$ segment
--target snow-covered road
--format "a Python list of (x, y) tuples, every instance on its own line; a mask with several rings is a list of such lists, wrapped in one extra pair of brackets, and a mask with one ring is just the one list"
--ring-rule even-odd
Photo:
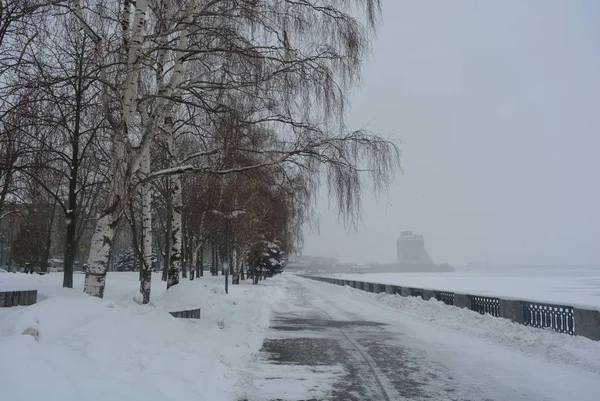
[(516, 325), (507, 321), (449, 307), (435, 301), (425, 301), (381, 294), (369, 294), (346, 287), (339, 287), (286, 274), (281, 283), (287, 289), (287, 298), (278, 303), (261, 354), (250, 362), (240, 388), (240, 399), (255, 400), (443, 400), (597, 400), (600, 392), (600, 345), (595, 342)]

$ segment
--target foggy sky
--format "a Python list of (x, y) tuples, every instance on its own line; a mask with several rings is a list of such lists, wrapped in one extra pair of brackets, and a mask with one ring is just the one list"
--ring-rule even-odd
[(367, 262), (371, 261), (392, 262), (395, 258), (395, 242), (402, 230), (411, 230), (424, 234), (427, 248), (434, 261), (460, 264), (471, 262), (546, 264), (600, 264), (600, 36), (600, 1), (514, 1), (412, 1), (388, 0), (384, 3), (383, 22), (360, 88), (355, 91), (349, 115), (350, 128), (359, 128), (368, 123), (371, 129), (401, 144), (404, 174), (398, 176), (388, 193), (377, 202), (372, 196), (365, 195), (363, 219), (358, 232), (346, 233), (328, 209), (325, 195), (321, 195), (318, 208), (321, 216), (320, 232), (306, 230), (304, 254), (335, 256), (345, 261)]

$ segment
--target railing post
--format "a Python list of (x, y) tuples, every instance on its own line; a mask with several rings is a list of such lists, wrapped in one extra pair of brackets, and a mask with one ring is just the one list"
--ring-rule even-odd
[(454, 298), (454, 306), (458, 306), (456, 307), (471, 309), (472, 304), (471, 303), (471, 297), (468, 295), (455, 293)]
[(507, 318), (516, 323), (523, 324), (525, 320), (524, 315), (524, 302), (520, 301), (516, 301), (500, 299), (499, 302), (499, 317)]
[(600, 311), (583, 309), (578, 308), (574, 308), (575, 335), (582, 336), (593, 340), (600, 341)]

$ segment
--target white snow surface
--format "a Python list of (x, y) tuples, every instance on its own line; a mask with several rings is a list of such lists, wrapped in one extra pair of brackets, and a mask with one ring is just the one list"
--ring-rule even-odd
[(520, 325), (504, 319), (446, 305), (434, 299), (425, 302), (420, 298), (386, 294), (374, 294), (351, 288), (295, 277), (287, 280), (296, 280), (305, 288), (304, 299), (326, 313), (334, 319), (365, 319), (386, 323), (386, 331), (398, 334), (399, 342), (413, 352), (426, 355), (419, 360), (420, 367), (431, 369), (432, 374), (442, 367), (450, 371), (455, 380), (448, 384), (455, 390), (453, 399), (557, 401), (567, 399), (591, 401), (597, 401), (600, 393), (600, 342)]
[[(108, 273), (105, 299), (92, 298), (82, 293), (83, 275), (75, 275), (75, 290), (62, 289), (62, 273), (52, 273), (44, 276), (7, 273), (0, 276), (0, 289), (38, 289), (38, 304), (26, 307), (0, 308), (0, 392), (2, 399), (19, 400), (129, 400), (196, 400), (235, 400), (235, 384), (247, 358), (260, 349), (270, 318), (272, 306), (283, 294), (277, 278), (264, 281), (254, 287), (247, 281), (238, 286), (229, 285), (229, 295), (224, 294), (224, 277), (203, 277), (192, 282), (184, 280), (167, 292), (159, 274), (154, 275), (151, 304), (144, 306), (137, 304), (138, 273)], [(202, 318), (198, 320), (173, 318), (168, 311), (202, 307)], [(39, 339), (21, 333), (29, 327), (39, 331)]]
[[(322, 395), (341, 373), (336, 368), (319, 368), (258, 364), (259, 350), (266, 335), (284, 335), (268, 328), (272, 313), (295, 313), (314, 305), (336, 319), (364, 319), (387, 323), (387, 329), (411, 352), (421, 355), (420, 365), (434, 373), (443, 368), (452, 372), (455, 395), (466, 399), (547, 400), (551, 401), (567, 399), (596, 401), (600, 392), (600, 342), (518, 325), (504, 319), (483, 316), (471, 311), (448, 306), (435, 300), (424, 301), (419, 298), (371, 293), (300, 278), (288, 273), (253, 286), (249, 282), (229, 287), (230, 295), (223, 294), (223, 277), (204, 277), (191, 282), (185, 281), (166, 292), (159, 275), (153, 275), (153, 295), (149, 307), (137, 304), (137, 273), (109, 273), (105, 300), (88, 297), (82, 293), (83, 275), (76, 275), (75, 290), (61, 289), (62, 273), (53, 273), (43, 276), (7, 273), (0, 275), (0, 288), (30, 288), (39, 290), (38, 303), (27, 307), (0, 308), (0, 399), (15, 400), (129, 400), (186, 400), (235, 401), (250, 389), (261, 400), (286, 392), (293, 399), (309, 399)], [(202, 307), (202, 320), (173, 319), (167, 311)], [(39, 340), (22, 332), (32, 327), (39, 332)], [(249, 374), (258, 367), (263, 370), (256, 376)], [(300, 285), (304, 292), (293, 292)], [(317, 384), (322, 392), (313, 392)]]
[(600, 309), (600, 266), (491, 266), (472, 268), (458, 268), (453, 272), (417, 273), (390, 273), (336, 274), (331, 276), (343, 279), (445, 291), (474, 295), (492, 296), (507, 299), (515, 299), (584, 307), (590, 309)]

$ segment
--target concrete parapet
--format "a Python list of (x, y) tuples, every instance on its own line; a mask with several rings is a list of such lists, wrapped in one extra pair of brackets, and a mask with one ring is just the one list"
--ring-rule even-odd
[(593, 340), (600, 341), (600, 311), (596, 310), (590, 310), (578, 308), (574, 308), (575, 335), (582, 336)]
[(468, 295), (455, 293), (454, 298), (454, 306), (460, 307), (463, 308), (471, 309), (471, 297)]
[(524, 324), (524, 301), (518, 301), (499, 299), (499, 317), (503, 317), (509, 319), (515, 323)]

